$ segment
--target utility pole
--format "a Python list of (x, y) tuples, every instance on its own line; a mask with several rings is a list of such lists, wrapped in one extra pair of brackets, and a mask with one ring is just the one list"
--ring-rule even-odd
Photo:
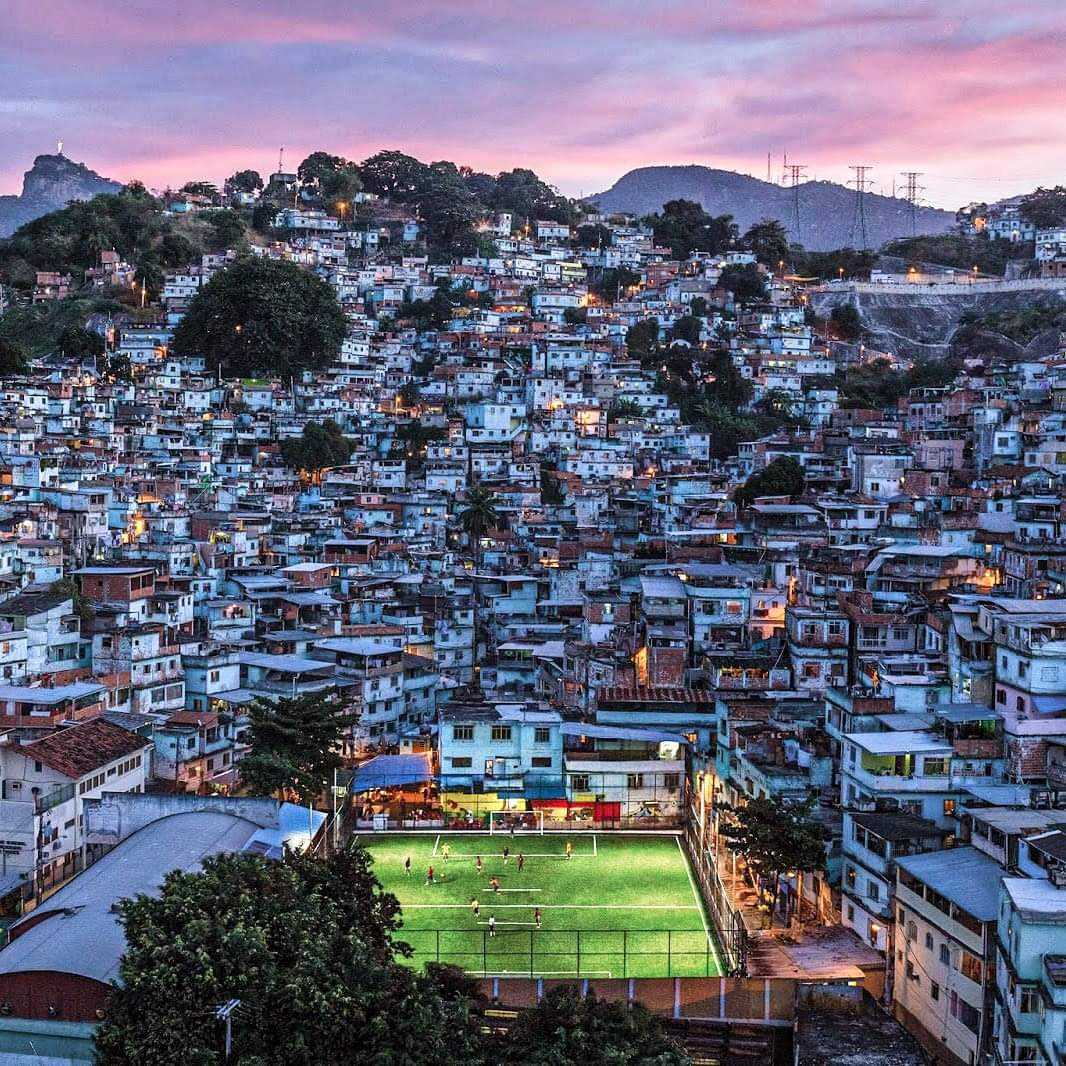
[(852, 165), (848, 168), (854, 172), (854, 176), (849, 183), (854, 186), (856, 194), (855, 211), (852, 228), (853, 235), (857, 225), (860, 234), (862, 251), (867, 251), (868, 243), (865, 208), (865, 196), (870, 187), (871, 179), (867, 176), (872, 167), (868, 165)]
[(232, 1013), (241, 1003), (241, 999), (232, 999), (217, 1007), (215, 1013), (217, 1019), (225, 1022), (225, 1040), (224, 1061), (229, 1061), (231, 1057), (232, 1045)]
[(912, 236), (916, 236), (917, 220), (917, 209), (919, 205), (920, 193), (925, 189), (917, 183), (923, 172), (907, 171), (901, 174), (906, 180), (906, 188), (903, 196), (908, 201)]
[(787, 165), (789, 184), (792, 191), (793, 223), (793, 238), (796, 243), (802, 243), (800, 216), (800, 203), (799, 186), (803, 177), (803, 173), (806, 169), (805, 165), (792, 163)]

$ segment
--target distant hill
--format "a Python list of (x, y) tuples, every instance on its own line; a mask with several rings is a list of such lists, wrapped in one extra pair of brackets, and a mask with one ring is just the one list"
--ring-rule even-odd
[(74, 162), (62, 154), (52, 155), (39, 155), (34, 161), (32, 168), (24, 174), (22, 195), (0, 196), (0, 237), (10, 236), (18, 227), (38, 217), (66, 206), (71, 200), (86, 200), (103, 193), (114, 193), (123, 188), (121, 184), (100, 176), (83, 164)]
[[(742, 231), (762, 219), (778, 219), (789, 231), (790, 239), (814, 251), (861, 245), (861, 236), (855, 220), (855, 190), (826, 180), (800, 184), (800, 233), (793, 226), (793, 190), (732, 171), (693, 165), (642, 167), (628, 172), (606, 191), (587, 198), (602, 211), (642, 215), (659, 211), (664, 203), (677, 198), (699, 202), (711, 215), (731, 214)], [(867, 193), (865, 200), (867, 246), (876, 249), (890, 239), (911, 235), (910, 205), (906, 200)], [(917, 211), (916, 230), (917, 234), (940, 234), (954, 226), (953, 212), (921, 206)]]

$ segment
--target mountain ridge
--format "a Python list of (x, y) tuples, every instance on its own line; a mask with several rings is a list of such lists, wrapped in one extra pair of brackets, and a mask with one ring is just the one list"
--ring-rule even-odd
[[(810, 181), (799, 184), (800, 222), (798, 233), (794, 223), (794, 189), (733, 171), (692, 164), (641, 167), (630, 170), (605, 191), (585, 198), (604, 212), (642, 215), (661, 210), (663, 203), (677, 198), (697, 201), (712, 215), (731, 214), (742, 231), (763, 219), (777, 219), (788, 230), (790, 240), (817, 252), (861, 244), (861, 233), (856, 216), (856, 195), (853, 189), (830, 181)], [(911, 207), (907, 200), (867, 192), (864, 203), (868, 247), (876, 249), (889, 240), (912, 236)], [(939, 234), (955, 226), (954, 212), (919, 206), (915, 212), (915, 234)]]
[(100, 194), (119, 192), (123, 185), (98, 174), (83, 163), (76, 162), (61, 154), (43, 154), (36, 157), (31, 168), (24, 173), (22, 193), (0, 196), (0, 237), (8, 237), (20, 226), (50, 212), (63, 208), (72, 200), (86, 200)]

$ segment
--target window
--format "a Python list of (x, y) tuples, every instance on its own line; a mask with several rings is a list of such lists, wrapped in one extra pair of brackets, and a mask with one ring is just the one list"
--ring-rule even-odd
[(576, 774), (570, 776), (570, 785), (572, 790), (576, 792), (587, 792), (589, 789), (589, 775), (585, 774)]
[(643, 787), (643, 775), (638, 773), (627, 774), (627, 788), (632, 790), (635, 789), (639, 789)]
[(43, 770), (43, 764), (39, 761), (34, 761), (34, 771), (40, 774)]
[(473, 741), (474, 737), (474, 725), (454, 725), (452, 729), (452, 739), (455, 741)]
[(1029, 1014), (1036, 1013), (1038, 1006), (1038, 994), (1036, 988), (1024, 988), (1020, 990), (1019, 999), (1019, 1012), (1023, 1014)]
[(855, 917), (854, 907), (850, 903), (847, 907), (847, 917), (849, 922), (853, 922)]
[(947, 760), (944, 758), (926, 758), (924, 761), (924, 774), (932, 776), (943, 776), (947, 774)]
[(680, 786), (680, 775), (675, 773), (663, 775), (663, 787), (668, 791), (677, 791)]
[(534, 742), (538, 744), (546, 744), (550, 742), (550, 729), (545, 727), (537, 727), (534, 731)]
[(930, 996), (933, 1001), (939, 1001), (940, 995), (940, 988), (939, 984), (935, 982), (931, 982), (930, 989)]
[(512, 727), (509, 725), (494, 725), (491, 729), (491, 739), (494, 741), (510, 741), (512, 738)]
[(943, 802), (943, 814), (946, 816), (954, 816), (957, 802), (953, 799), (945, 799)]
[(452, 757), (450, 761), (453, 769), (468, 769), (472, 767), (472, 758), (468, 756), (462, 757)]
[(932, 951), (934, 947), (934, 943), (932, 934), (928, 930), (925, 934), (925, 946), (927, 951)]
[(960, 967), (960, 971), (964, 976), (978, 984), (981, 984), (983, 973), (983, 964), (981, 960), (963, 949), (961, 953)]
[(878, 901), (880, 897), (880, 887), (878, 883), (872, 880), (868, 881), (867, 894), (868, 898), (874, 901)]
[(551, 756), (536, 756), (532, 758), (531, 763), (534, 768), (552, 768), (552, 760)]

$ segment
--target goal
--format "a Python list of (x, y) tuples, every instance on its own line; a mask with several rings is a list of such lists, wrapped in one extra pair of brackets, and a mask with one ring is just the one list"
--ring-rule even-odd
[(538, 810), (521, 812), (507, 811), (495, 811), (489, 812), (489, 835), (526, 834), (544, 835), (544, 811)]

